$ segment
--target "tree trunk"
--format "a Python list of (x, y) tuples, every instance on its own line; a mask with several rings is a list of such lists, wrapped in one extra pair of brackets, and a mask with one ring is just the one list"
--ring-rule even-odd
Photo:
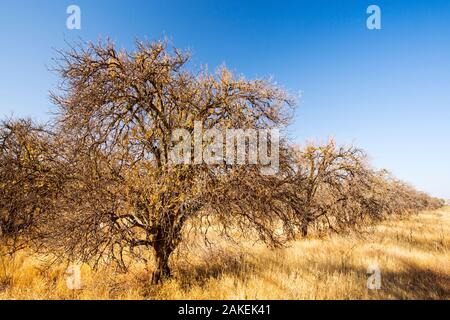
[(169, 215), (170, 219), (165, 221), (158, 228), (153, 245), (153, 249), (155, 250), (156, 268), (153, 273), (151, 283), (154, 285), (160, 284), (165, 280), (171, 277), (171, 272), (169, 266), (169, 258), (177, 246), (181, 239), (181, 228), (185, 219), (185, 215), (179, 215), (179, 211), (178, 214), (173, 214)]
[(308, 224), (306, 223), (304, 223), (301, 228), (302, 235), (303, 237), (307, 237), (308, 233)]
[(168, 264), (170, 255), (173, 251), (171, 249), (164, 245), (155, 247), (156, 257), (156, 268), (153, 273), (151, 282), (154, 286), (161, 283), (166, 279), (171, 277), (171, 272)]

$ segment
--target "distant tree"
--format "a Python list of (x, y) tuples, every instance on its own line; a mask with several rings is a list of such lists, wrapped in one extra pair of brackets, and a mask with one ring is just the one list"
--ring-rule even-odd
[(298, 169), (296, 173), (297, 178), (295, 192), (295, 198), (303, 200), (294, 208), (298, 211), (297, 216), (300, 220), (301, 233), (304, 237), (308, 234), (308, 226), (319, 225), (337, 231), (337, 227), (353, 225), (361, 208), (355, 205), (361, 198), (360, 191), (365, 185), (364, 181), (370, 174), (363, 151), (353, 147), (338, 147), (332, 139), (327, 144), (321, 145), (309, 144), (297, 153), (296, 161)]
[(289, 202), (298, 222), (302, 236), (307, 236), (309, 227), (319, 231), (330, 230), (338, 232), (363, 226), (386, 218), (393, 215), (407, 214), (416, 212), (420, 210), (437, 208), (441, 206), (442, 202), (424, 193), (417, 191), (412, 187), (396, 179), (385, 170), (376, 171), (371, 168), (363, 151), (354, 147), (337, 146), (331, 139), (328, 143), (321, 145), (310, 144), (296, 152), (295, 160), (296, 164), (295, 178), (292, 183), (296, 186), (293, 190), (295, 194)]

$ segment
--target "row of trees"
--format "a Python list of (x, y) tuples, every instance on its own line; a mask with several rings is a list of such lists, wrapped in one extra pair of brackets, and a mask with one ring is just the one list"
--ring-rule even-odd
[(272, 246), (279, 246), (300, 235), (306, 236), (309, 230), (333, 230), (337, 232), (396, 214), (414, 213), (419, 210), (441, 206), (441, 202), (395, 179), (386, 172), (374, 171), (368, 164), (363, 152), (353, 147), (337, 147), (333, 141), (321, 146), (309, 145), (300, 149), (282, 139), (280, 151), (280, 167), (277, 175), (262, 175), (260, 165), (234, 166), (224, 164), (172, 165), (168, 158), (174, 143), (170, 138), (177, 127), (194, 131), (194, 122), (201, 122), (205, 128), (271, 129), (285, 126), (288, 122), (294, 102), (285, 91), (268, 81), (236, 78), (225, 67), (212, 75), (206, 70), (196, 73), (186, 66), (190, 55), (176, 50), (170, 52), (164, 42), (138, 43), (135, 52), (120, 51), (108, 42), (80, 46), (60, 53), (56, 68), (61, 78), (61, 86), (50, 96), (58, 109), (52, 123), (40, 127), (29, 120), (5, 120), (0, 127), (0, 226), (3, 243), (13, 250), (27, 247), (59, 257), (98, 265), (102, 261), (115, 263), (125, 269), (130, 258), (141, 258), (150, 251), (154, 254), (156, 265), (152, 282), (157, 283), (170, 276), (169, 259), (188, 231), (208, 235), (209, 226), (217, 227), (226, 238), (240, 234), (257, 238)]

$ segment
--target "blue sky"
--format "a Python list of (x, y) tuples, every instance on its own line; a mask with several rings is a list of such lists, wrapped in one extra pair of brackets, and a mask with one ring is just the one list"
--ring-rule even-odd
[[(179, 48), (190, 49), (193, 54), (193, 65), (207, 65), (212, 69), (224, 63), (233, 70), (249, 78), (273, 76), (274, 80), (294, 94), (302, 92), (301, 102), (289, 131), (294, 141), (301, 143), (307, 140), (323, 141), (332, 136), (340, 143), (353, 143), (366, 149), (376, 167), (389, 169), (400, 178), (434, 195), (450, 198), (450, 0), (410, 1), (347, 0), (323, 1), (154, 1), (28, 0), (2, 0), (0, 4), (0, 32), (1, 38), (0, 61), (0, 116), (29, 116), (41, 120), (47, 120), (52, 107), (48, 99), (48, 91), (58, 83), (56, 76), (48, 71), (55, 49), (66, 48), (65, 42), (76, 39), (93, 40), (108, 36), (122, 47), (131, 48), (134, 38), (154, 40), (167, 37)], [(72, 4), (79, 5), (82, 13), (82, 29), (78, 31), (66, 29), (66, 8)], [(379, 5), (382, 13), (382, 30), (367, 30), (366, 25), (366, 9), (371, 4)]]

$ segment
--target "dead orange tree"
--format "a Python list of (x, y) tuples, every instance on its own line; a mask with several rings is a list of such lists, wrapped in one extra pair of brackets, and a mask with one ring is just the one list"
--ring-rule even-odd
[[(281, 188), (290, 169), (287, 148), (280, 147), (280, 174), (271, 176), (261, 173), (264, 165), (234, 166), (220, 160), (213, 163), (175, 164), (171, 161), (171, 154), (177, 143), (173, 138), (175, 131), (181, 128), (194, 135), (196, 125), (204, 129), (268, 129), (282, 127), (287, 123), (293, 102), (285, 92), (271, 83), (263, 80), (250, 81), (235, 77), (224, 67), (214, 75), (205, 71), (194, 73), (186, 67), (189, 56), (177, 50), (169, 52), (165, 43), (138, 43), (135, 52), (119, 51), (109, 42), (83, 46), (61, 53), (58, 70), (63, 84), (51, 97), (59, 109), (57, 130), (63, 145), (70, 149), (72, 170), (71, 181), (65, 184), (65, 196), (59, 200), (63, 204), (47, 222), (46, 245), (53, 251), (86, 261), (99, 261), (108, 257), (125, 266), (124, 254), (138, 256), (152, 248), (156, 259), (156, 269), (153, 275), (153, 284), (170, 275), (169, 258), (182, 239), (183, 229), (187, 221), (195, 219), (206, 224), (213, 218), (226, 235), (231, 225), (255, 231), (259, 238), (273, 245), (281, 244), (285, 237), (276, 231), (281, 227), (287, 230), (293, 228), (293, 221), (281, 200), (282, 194), (273, 191), (279, 184)], [(193, 162), (198, 154), (189, 149), (182, 155)], [(209, 140), (205, 138), (201, 153), (208, 152)]]

